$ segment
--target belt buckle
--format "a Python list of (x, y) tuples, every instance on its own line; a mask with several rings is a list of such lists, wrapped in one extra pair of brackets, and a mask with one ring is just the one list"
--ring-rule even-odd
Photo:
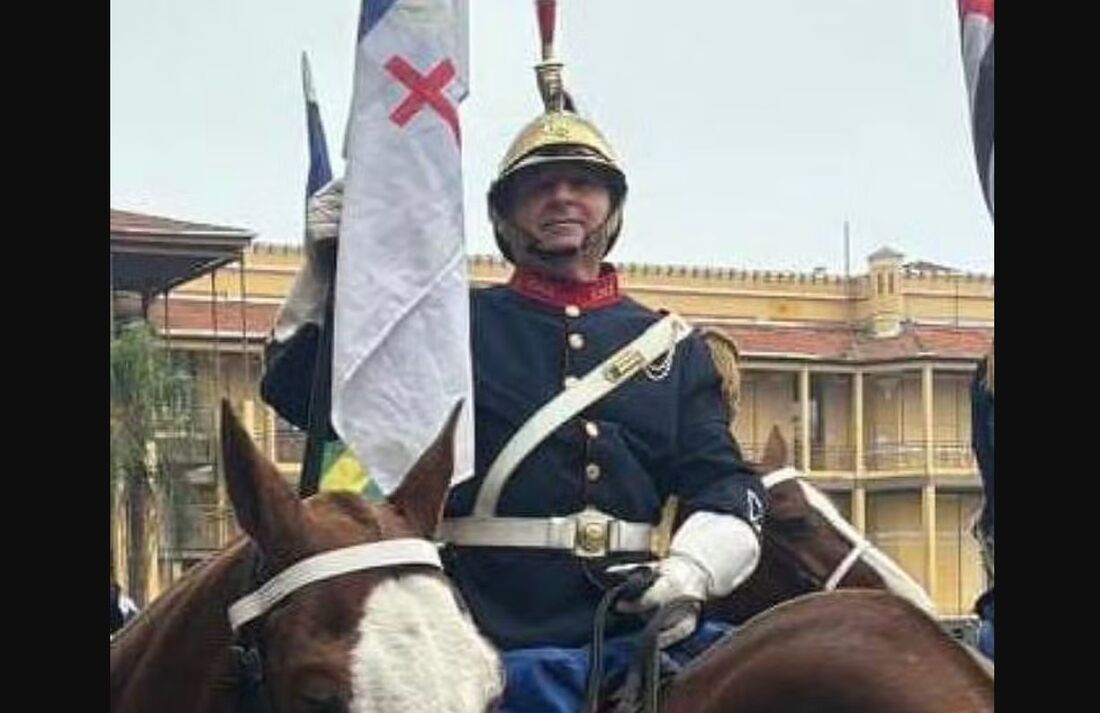
[(583, 558), (596, 558), (605, 557), (608, 553), (610, 542), (610, 533), (611, 517), (595, 509), (587, 508), (575, 516), (575, 532), (573, 552), (577, 556)]

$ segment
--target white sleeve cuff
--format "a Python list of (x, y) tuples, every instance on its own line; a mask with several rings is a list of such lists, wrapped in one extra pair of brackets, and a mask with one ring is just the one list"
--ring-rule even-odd
[(722, 597), (728, 595), (750, 576), (758, 564), (761, 550), (757, 535), (751, 526), (736, 516), (711, 512), (700, 511), (691, 515), (676, 532), (670, 544), (670, 554), (683, 556), (692, 560), (706, 572), (709, 578), (707, 590), (707, 597)]

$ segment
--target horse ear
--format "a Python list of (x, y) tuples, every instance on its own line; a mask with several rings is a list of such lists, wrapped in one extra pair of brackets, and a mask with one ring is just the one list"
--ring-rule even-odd
[(762, 463), (768, 473), (779, 469), (786, 465), (788, 457), (787, 445), (777, 425), (773, 425), (766, 442)]
[(304, 511), (300, 500), (274, 466), (255, 446), (251, 437), (237, 418), (227, 400), (223, 399), (221, 406), (221, 441), (228, 494), (238, 521), (242, 528), (256, 543), (264, 554), (276, 561), (289, 555), (288, 546), (299, 540)]
[(446, 422), (434, 441), (422, 454), (395, 492), (388, 498), (389, 502), (410, 524), (419, 535), (426, 538), (433, 536), (441, 520), (445, 498), (449, 488), (453, 467), (453, 447), (456, 424), (464, 403), (460, 400), (452, 410)]

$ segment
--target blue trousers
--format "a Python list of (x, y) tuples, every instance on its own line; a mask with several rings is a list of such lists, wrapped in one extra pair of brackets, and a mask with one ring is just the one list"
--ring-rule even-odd
[[(578, 713), (584, 702), (589, 654), (589, 646), (571, 649), (547, 647), (520, 649), (504, 652), (502, 656), (506, 674), (506, 685), (499, 713)], [(732, 629), (727, 625), (718, 622), (704, 621), (691, 637), (668, 648), (665, 653), (663, 664), (675, 670), (700, 654)], [(623, 682), (638, 647), (638, 635), (607, 639), (604, 644), (604, 664), (605, 678), (615, 688)]]

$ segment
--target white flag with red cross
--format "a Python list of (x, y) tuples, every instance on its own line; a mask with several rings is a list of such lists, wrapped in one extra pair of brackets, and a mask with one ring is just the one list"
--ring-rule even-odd
[(360, 18), (352, 106), (346, 136), (346, 182), (340, 232), (336, 288), (332, 402), (334, 428), (385, 493), (391, 492), (438, 433), (456, 401), (465, 400), (456, 438), (453, 483), (469, 477), (473, 471), (473, 415), (469, 322), (469, 300), (462, 199), (461, 138), (458, 105), (467, 93), (467, 11), (465, 0), (364, 0)]

